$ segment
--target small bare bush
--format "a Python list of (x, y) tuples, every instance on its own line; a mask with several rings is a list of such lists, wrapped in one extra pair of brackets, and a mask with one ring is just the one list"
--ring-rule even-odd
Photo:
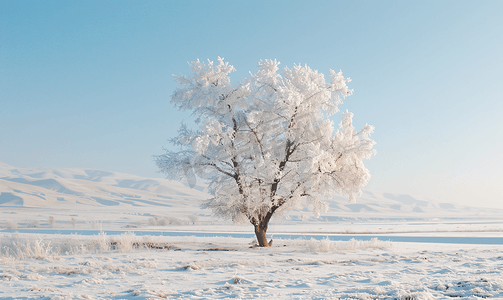
[(72, 217), (71, 220), (73, 228), (75, 229), (76, 219)]
[(51, 227), (52, 228), (54, 228), (55, 222), (55, 218), (53, 216), (49, 216), (48, 220)]

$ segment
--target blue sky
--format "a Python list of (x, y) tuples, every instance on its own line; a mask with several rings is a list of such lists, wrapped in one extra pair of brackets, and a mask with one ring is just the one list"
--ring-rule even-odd
[(503, 1), (123, 1), (1, 1), (0, 6), (0, 162), (17, 167), (86, 167), (150, 177), (159, 177), (151, 155), (162, 154), (162, 148), (169, 146), (167, 139), (175, 134), (182, 119), (189, 120), (189, 114), (178, 112), (168, 101), (176, 85), (171, 74), (188, 73), (187, 62), (198, 58), (216, 60), (219, 55), (238, 69), (231, 78), (235, 82), (255, 71), (259, 59), (277, 59), (286, 67), (300, 62), (327, 74), (329, 69), (341, 70), (353, 80), (350, 85), (354, 92), (339, 109), (354, 112), (354, 122), (357, 129), (367, 123), (377, 127), (373, 136), (378, 153), (367, 164), (373, 176), (367, 188), (376, 191), (413, 194), (443, 201), (503, 208), (503, 37)]

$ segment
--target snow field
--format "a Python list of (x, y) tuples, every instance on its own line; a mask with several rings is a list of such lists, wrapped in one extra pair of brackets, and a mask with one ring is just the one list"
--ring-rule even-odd
[[(242, 238), (190, 237), (144, 237), (127, 234), (116, 236), (103, 235), (86, 237), (78, 236), (21, 234), (17, 235), (5, 234), (1, 237), (2, 251), (0, 257), (0, 298), (5, 299), (189, 299), (368, 299), (433, 299), (457, 297), (476, 299), (483, 297), (503, 298), (503, 257), (500, 246), (481, 245), (394, 243), (374, 239), (370, 241), (288, 240), (274, 239), (273, 248), (250, 248), (251, 240)], [(163, 246), (157, 249), (151, 245)]]
[[(268, 232), (274, 240), (272, 249), (250, 248), (253, 231), (252, 225), (235, 226), (230, 221), (216, 220), (208, 210), (199, 209), (201, 201), (209, 197), (203, 185), (191, 190), (179, 182), (85, 169), (49, 169), (45, 168), (17, 169), (0, 163), (0, 299), (325, 299), (449, 299), (460, 296), (466, 299), (503, 298), (501, 237), (503, 231), (502, 210), (459, 206), (414, 196), (365, 191), (356, 204), (347, 204), (347, 198), (337, 197), (327, 199), (330, 209), (318, 219), (311, 216), (312, 207), (272, 219)], [(358, 235), (366, 241), (330, 241), (324, 237), (337, 234), (350, 238)], [(307, 237), (303, 239), (285, 239), (290, 235)], [(496, 240), (500, 245), (481, 245)], [(428, 243), (423, 242), (425, 237), (436, 237)], [(366, 240), (380, 234), (379, 239)]]

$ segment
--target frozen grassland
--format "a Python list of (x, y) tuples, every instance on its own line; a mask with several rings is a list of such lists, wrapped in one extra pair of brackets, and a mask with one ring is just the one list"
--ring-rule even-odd
[[(0, 299), (226, 299), (398, 299), (503, 298), (503, 229), (502, 210), (467, 207), (411, 196), (366, 191), (353, 205), (344, 197), (328, 199), (329, 211), (314, 219), (309, 209), (274, 218), (270, 224), (268, 234), (275, 235), (272, 248), (250, 248), (252, 231), (252, 226), (235, 226), (228, 221), (216, 220), (209, 211), (200, 209), (200, 201), (209, 197), (203, 185), (190, 189), (178, 182), (86, 169), (51, 169), (43, 168), (19, 169), (0, 163)], [(311, 240), (310, 235), (322, 236), (363, 239), (345, 241)], [(481, 239), (475, 244), (463, 238), (497, 239), (498, 245), (486, 245)], [(419, 243), (424, 237), (435, 237), (439, 243)], [(400, 237), (408, 237), (410, 242), (398, 242)], [(297, 234), (296, 238), (286, 238), (286, 234)]]
[(274, 239), (273, 248), (250, 248), (251, 239), (224, 237), (170, 237), (136, 236), (132, 234), (109, 236), (102, 234), (95, 236), (18, 234), (3, 233), (1, 237), (0, 276), (0, 299), (11, 299), (223, 299), (227, 298), (246, 299), (431, 299), (458, 297), (472, 299), (492, 297), (503, 298), (503, 256), (500, 245), (425, 244), (416, 243), (393, 243), (376, 239), (368, 241), (291, 240)]

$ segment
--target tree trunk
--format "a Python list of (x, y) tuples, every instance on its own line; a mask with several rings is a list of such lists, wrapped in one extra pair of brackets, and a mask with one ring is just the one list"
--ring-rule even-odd
[(270, 242), (267, 242), (266, 234), (268, 226), (268, 224), (266, 223), (261, 222), (258, 226), (255, 226), (255, 232), (258, 244), (261, 247), (270, 247), (272, 244), (272, 238)]

